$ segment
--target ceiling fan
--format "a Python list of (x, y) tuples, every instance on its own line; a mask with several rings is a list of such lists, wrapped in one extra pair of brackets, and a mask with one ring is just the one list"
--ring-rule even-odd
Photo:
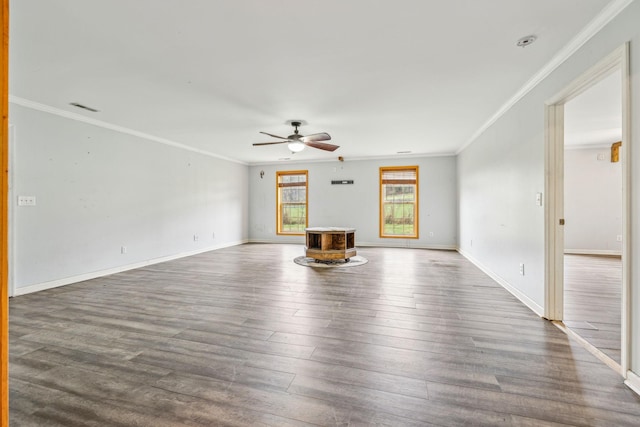
[(290, 123), (294, 128), (294, 133), (286, 137), (275, 135), (265, 132), (260, 132), (260, 133), (283, 140), (281, 141), (258, 143), (254, 143), (253, 146), (271, 145), (287, 143), (289, 149), (293, 153), (300, 152), (307, 146), (331, 152), (335, 151), (339, 146), (327, 143), (321, 142), (331, 140), (331, 136), (327, 133), (318, 133), (305, 136), (298, 134), (298, 127), (302, 125), (302, 121), (291, 121)]

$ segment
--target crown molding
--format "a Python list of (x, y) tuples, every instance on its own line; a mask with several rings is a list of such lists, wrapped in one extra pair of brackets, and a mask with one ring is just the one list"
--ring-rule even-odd
[(147, 140), (180, 149), (223, 160), (244, 165), (247, 165), (247, 163), (193, 147), (174, 141), (164, 138), (159, 137), (135, 130), (103, 121), (87, 117), (83, 115), (64, 110), (12, 95), (9, 95), (9, 103), (55, 115), (72, 120), (80, 122)]
[[(392, 160), (404, 158), (420, 158), (443, 157), (456, 157), (456, 152), (439, 152), (437, 153), (421, 153), (399, 154), (394, 154), (370, 156), (347, 157), (342, 161), (347, 162), (359, 161), (382, 160)], [(248, 166), (266, 166), (288, 164), (326, 163), (331, 162), (337, 162), (336, 158), (324, 159), (309, 159), (301, 160), (290, 158), (286, 160), (255, 162), (250, 162)]]
[(592, 144), (577, 144), (569, 145), (565, 144), (564, 146), (564, 150), (600, 150), (607, 149), (607, 150), (611, 149), (611, 147), (612, 143), (596, 143)]

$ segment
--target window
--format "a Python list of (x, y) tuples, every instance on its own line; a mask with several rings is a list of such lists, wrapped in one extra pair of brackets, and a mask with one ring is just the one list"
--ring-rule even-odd
[(407, 166), (403, 167), (380, 167), (380, 237), (418, 238), (418, 166)]
[(277, 171), (277, 234), (295, 234), (293, 235), (305, 234), (305, 229), (307, 226), (307, 215), (308, 211), (307, 206), (307, 171)]

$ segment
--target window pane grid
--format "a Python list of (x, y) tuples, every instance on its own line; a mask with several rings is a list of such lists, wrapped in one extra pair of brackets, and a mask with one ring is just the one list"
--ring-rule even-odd
[(307, 225), (307, 175), (306, 171), (298, 171), (294, 172), (277, 172), (277, 201), (278, 207), (277, 230), (279, 234), (303, 234)]
[(417, 217), (417, 165), (416, 167), (396, 168), (387, 171), (382, 167), (380, 171), (381, 177), (381, 228), (380, 226), (381, 237), (408, 237), (417, 238), (418, 234)]
[(306, 225), (306, 207), (305, 203), (285, 203), (281, 205), (282, 231), (285, 232), (304, 232)]

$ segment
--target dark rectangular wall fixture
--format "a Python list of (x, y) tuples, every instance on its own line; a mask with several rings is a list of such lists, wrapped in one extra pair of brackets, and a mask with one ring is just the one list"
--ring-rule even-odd
[(332, 185), (349, 184), (353, 184), (354, 182), (354, 180), (332, 180), (331, 183)]

